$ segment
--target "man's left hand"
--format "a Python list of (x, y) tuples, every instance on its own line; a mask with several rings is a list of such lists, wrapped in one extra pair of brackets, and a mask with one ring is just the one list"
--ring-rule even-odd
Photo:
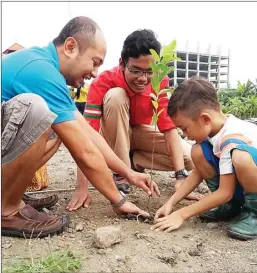
[(155, 194), (158, 196), (160, 196), (160, 192), (156, 183), (152, 181), (151, 180), (151, 176), (148, 174), (140, 173), (133, 171), (132, 172), (127, 179), (127, 181), (131, 184), (143, 189), (149, 196), (153, 196), (151, 195)]

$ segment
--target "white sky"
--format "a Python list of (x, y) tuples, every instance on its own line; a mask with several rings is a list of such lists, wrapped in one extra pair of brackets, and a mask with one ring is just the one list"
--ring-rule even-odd
[(14, 2), (2, 2), (2, 51), (16, 42), (26, 47), (30, 47), (35, 45), (42, 46), (46, 45), (57, 36), (64, 25), (73, 17), (81, 15), (90, 17), (97, 22), (102, 29), (107, 41), (108, 50), (104, 65), (99, 72), (117, 65), (124, 39), (134, 30), (142, 28), (149, 28), (155, 31), (160, 42), (164, 45), (176, 38), (179, 50), (184, 50), (188, 40), (188, 49), (195, 52), (199, 41), (201, 53), (207, 52), (209, 44), (211, 44), (211, 53), (218, 53), (220, 46), (222, 55), (227, 55), (229, 47), (231, 51), (230, 82), (232, 86), (236, 86), (237, 79), (244, 82), (249, 78), (254, 81), (257, 76), (257, 18), (256, 14), (257, 8), (257, 3), (242, 3), (232, 2), (228, 3), (212, 2), (128, 2)]

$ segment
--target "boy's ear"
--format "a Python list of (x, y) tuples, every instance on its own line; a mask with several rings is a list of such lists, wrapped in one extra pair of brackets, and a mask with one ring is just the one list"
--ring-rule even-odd
[(122, 58), (119, 59), (119, 64), (120, 68), (124, 69), (125, 68), (124, 61), (123, 63)]
[(205, 124), (207, 125), (211, 123), (212, 119), (212, 118), (209, 113), (205, 112), (201, 112), (203, 113), (200, 113), (200, 117), (201, 119), (204, 123)]

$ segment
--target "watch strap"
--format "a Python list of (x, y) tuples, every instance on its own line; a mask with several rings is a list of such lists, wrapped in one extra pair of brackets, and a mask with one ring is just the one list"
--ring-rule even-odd
[(111, 205), (116, 208), (118, 208), (122, 206), (127, 200), (126, 196), (121, 195), (122, 197), (123, 198), (119, 201), (114, 203), (111, 202)]

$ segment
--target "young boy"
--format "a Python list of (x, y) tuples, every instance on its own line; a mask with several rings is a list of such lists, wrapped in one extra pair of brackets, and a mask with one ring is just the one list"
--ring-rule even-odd
[[(177, 127), (181, 128), (188, 139), (197, 141), (192, 150), (192, 159), (195, 166), (192, 173), (170, 199), (156, 212), (155, 219), (155, 225), (151, 228), (158, 231), (163, 230), (166, 232), (177, 229), (183, 224), (184, 220), (196, 215), (200, 215), (203, 218), (214, 220), (223, 220), (238, 216), (227, 228), (228, 234), (233, 237), (246, 240), (256, 238), (257, 236), (257, 126), (237, 118), (232, 115), (225, 115), (222, 111), (217, 98), (217, 93), (214, 87), (205, 79), (195, 77), (185, 81), (177, 87), (170, 99), (168, 109), (168, 113)], [(195, 203), (171, 213), (174, 206), (196, 187), (203, 179), (205, 179), (212, 193)]]

